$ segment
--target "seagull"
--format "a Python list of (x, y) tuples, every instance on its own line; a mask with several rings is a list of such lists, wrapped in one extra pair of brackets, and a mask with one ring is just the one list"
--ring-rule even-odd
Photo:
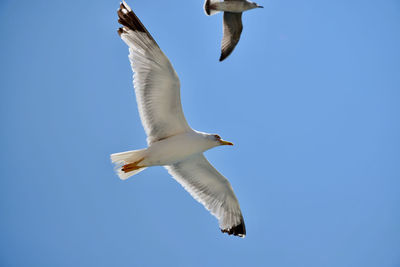
[(218, 219), (220, 228), (223, 233), (242, 237), (246, 235), (245, 225), (238, 201), (228, 180), (215, 169), (204, 156), (203, 152), (214, 147), (225, 145), (233, 145), (232, 143), (221, 139), (219, 135), (205, 133), (193, 130), (188, 124), (183, 113), (180, 96), (180, 81), (173, 67), (153, 38), (129, 6), (123, 0), (118, 11), (119, 23), (123, 26), (117, 30), (121, 38), (129, 47), (129, 57), (134, 74), (133, 81), (140, 117), (147, 136), (148, 148), (112, 154), (111, 160), (120, 179), (124, 180), (138, 173), (151, 166), (164, 166), (176, 181), (182, 185), (189, 193)]
[(222, 1), (218, 0), (206, 0), (204, 6), (204, 10), (206, 15), (210, 16), (218, 13), (222, 11), (224, 12), (223, 23), (223, 38), (221, 44), (221, 55), (218, 61), (222, 61), (228, 57), (232, 52), (239, 41), (241, 33), (243, 28), (242, 21), (242, 13), (245, 11), (257, 8), (264, 8), (256, 3), (245, 0), (226, 0)]

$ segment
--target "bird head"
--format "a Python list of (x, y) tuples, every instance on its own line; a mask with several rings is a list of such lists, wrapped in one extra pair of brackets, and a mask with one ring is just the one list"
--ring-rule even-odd
[(258, 3), (253, 2), (252, 4), (253, 8), (262, 8), (264, 7), (257, 4)]
[(216, 142), (217, 142), (217, 146), (225, 145), (229, 145), (233, 146), (233, 143), (231, 142), (226, 141), (220, 138), (222, 137), (218, 136), (220, 135), (215, 134), (211, 135), (212, 139)]

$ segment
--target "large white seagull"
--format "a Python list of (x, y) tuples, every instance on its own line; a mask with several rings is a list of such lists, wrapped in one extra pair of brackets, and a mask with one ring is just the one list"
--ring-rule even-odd
[(188, 124), (183, 113), (180, 98), (180, 84), (179, 79), (169, 60), (161, 50), (153, 38), (129, 6), (123, 1), (118, 11), (119, 23), (123, 25), (118, 31), (121, 38), (129, 47), (129, 57), (134, 74), (134, 85), (140, 117), (147, 135), (148, 148), (112, 154), (111, 159), (116, 165), (116, 171), (120, 178), (124, 180), (148, 167), (160, 165), (165, 167), (177, 182), (181, 184), (188, 192), (217, 218), (222, 232), (242, 237), (246, 235), (245, 225), (238, 201), (228, 180), (217, 171), (204, 157), (203, 152), (211, 148), (223, 145), (234, 145), (230, 142), (224, 141), (218, 135), (199, 132), (192, 129)]

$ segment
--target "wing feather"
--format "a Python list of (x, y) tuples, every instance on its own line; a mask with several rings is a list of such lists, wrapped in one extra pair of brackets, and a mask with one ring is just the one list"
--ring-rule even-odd
[(242, 13), (238, 13), (224, 12), (223, 21), (223, 38), (221, 44), (221, 55), (219, 60), (222, 61), (230, 55), (236, 46), (240, 39), (241, 33), (243, 29), (242, 20)]
[(180, 96), (180, 81), (171, 63), (161, 50), (153, 38), (135, 14), (124, 1), (120, 6), (118, 13), (119, 18), (118, 22), (124, 26), (117, 31), (121, 38), (129, 47), (129, 57), (134, 75), (133, 74), (134, 85), (139, 112), (143, 126), (148, 137), (147, 140), (149, 144), (186, 131), (191, 130), (183, 113)]
[(246, 235), (246, 231), (244, 222), (238, 201), (228, 180), (217, 171), (208, 161), (203, 154), (198, 154), (172, 165), (165, 167), (176, 181), (180, 183), (189, 193), (218, 219), (221, 230), (223, 232), (243, 237)]

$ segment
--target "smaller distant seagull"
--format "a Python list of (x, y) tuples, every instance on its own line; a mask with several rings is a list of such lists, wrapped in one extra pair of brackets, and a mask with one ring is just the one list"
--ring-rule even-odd
[(223, 38), (221, 44), (221, 55), (219, 61), (222, 61), (230, 55), (239, 41), (241, 33), (243, 28), (242, 21), (242, 12), (253, 9), (258, 8), (264, 8), (256, 3), (245, 0), (206, 0), (204, 6), (205, 13), (210, 16), (222, 11), (224, 12), (223, 23)]
[(129, 57), (134, 74), (134, 85), (137, 101), (140, 116), (147, 135), (148, 148), (112, 154), (111, 159), (116, 165), (116, 171), (120, 178), (124, 180), (150, 166), (164, 166), (174, 178), (178, 182), (198, 201), (217, 218), (222, 232), (242, 237), (247, 233), (238, 201), (228, 180), (217, 171), (204, 157), (203, 152), (214, 147), (225, 145), (234, 145), (230, 142), (222, 140), (220, 136), (196, 131), (189, 126), (183, 114), (180, 97), (180, 84), (179, 79), (171, 63), (161, 50), (153, 38), (132, 10), (126, 3), (122, 2), (118, 11), (119, 23), (123, 25), (118, 31), (121, 38), (129, 47)]

